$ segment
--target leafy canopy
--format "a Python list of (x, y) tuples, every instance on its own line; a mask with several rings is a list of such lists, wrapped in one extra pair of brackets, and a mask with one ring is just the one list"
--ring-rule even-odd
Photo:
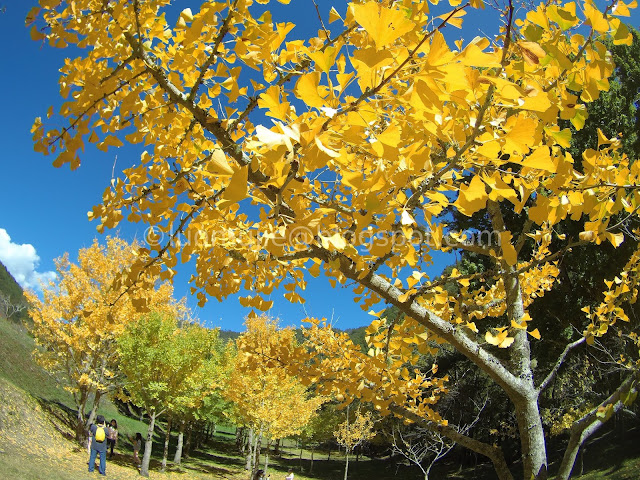
[[(599, 131), (597, 145), (582, 152), (580, 162), (569, 153), (571, 130), (558, 125), (564, 120), (581, 130), (587, 115), (585, 105), (607, 90), (614, 66), (601, 38), (608, 37), (615, 45), (632, 43), (632, 35), (622, 21), (637, 2), (554, 2), (518, 9), (509, 1), (492, 36), (449, 44), (442, 30), (461, 26), (466, 14), (484, 6), (482, 0), (449, 0), (449, 6), (414, 0), (383, 1), (355, 0), (340, 12), (332, 8), (329, 17), (334, 33), (322, 28), (308, 39), (291, 39), (292, 22), (277, 23), (251, 0), (203, 1), (198, 11), (184, 9), (175, 23), (167, 20), (169, 0), (42, 0), (29, 16), (33, 37), (56, 47), (76, 45), (82, 56), (65, 62), (60, 80), (63, 106), (33, 124), (35, 149), (55, 156), (54, 165), (80, 166), (80, 154), (89, 143), (105, 151), (129, 143), (151, 147), (103, 193), (103, 202), (90, 212), (100, 231), (126, 220), (154, 225), (164, 238), (154, 237), (122, 279), (123, 283), (144, 282), (143, 273), (170, 279), (177, 263), (195, 259), (192, 291), (201, 302), (247, 290), (241, 304), (256, 310), (270, 309), (269, 295), (280, 286), (289, 302), (302, 302), (307, 278), (325, 273), (332, 285), (349, 283), (364, 311), (385, 299), (406, 315), (401, 323), (380, 317), (371, 324), (369, 358), (358, 360), (337, 389), (366, 393), (381, 411), (400, 406), (408, 417), (441, 421), (421, 392), (433, 388), (434, 403), (445, 379), (402, 367), (415, 353), (448, 342), (501, 385), (516, 407), (523, 450), (524, 477), (531, 478), (546, 468), (544, 434), (537, 405), (538, 387), (534, 384), (529, 342), (543, 335), (526, 309), (557, 282), (559, 261), (568, 249), (608, 242), (617, 247), (625, 238), (625, 227), (639, 209), (640, 166), (620, 152), (620, 141)], [(624, 271), (608, 288), (604, 307), (590, 313), (589, 341), (606, 332), (613, 322), (626, 319), (616, 298), (635, 301), (640, 255), (633, 255)], [(469, 275), (453, 270), (445, 281), (428, 277), (433, 252), (461, 249), (487, 257), (494, 268)], [(487, 239), (474, 230), (460, 231), (448, 226), (445, 210), (488, 218), (492, 229)], [(585, 221), (576, 238), (559, 234), (556, 228), (565, 219)], [(491, 457), (506, 479), (510, 474), (493, 447), (468, 443)], [(381, 375), (363, 384), (357, 373), (372, 366)], [(507, 214), (523, 217), (517, 230), (504, 220)], [(443, 287), (452, 282), (460, 284), (456, 296)]]

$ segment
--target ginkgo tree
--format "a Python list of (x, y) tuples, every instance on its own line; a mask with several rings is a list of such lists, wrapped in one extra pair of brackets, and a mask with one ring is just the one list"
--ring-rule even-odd
[[(258, 311), (270, 308), (267, 296), (280, 287), (290, 302), (302, 302), (308, 276), (324, 274), (332, 285), (349, 284), (365, 311), (384, 300), (406, 315), (398, 324), (380, 317), (370, 325), (370, 353), (363, 359), (344, 342), (340, 373), (328, 388), (366, 397), (383, 414), (393, 413), (431, 427), (491, 459), (500, 478), (512, 478), (500, 448), (457, 433), (437, 413), (436, 405), (447, 384), (436, 372), (410, 368), (415, 352), (430, 352), (446, 341), (501, 387), (512, 402), (519, 429), (523, 478), (547, 477), (547, 450), (538, 399), (575, 343), (570, 343), (551, 372), (535, 372), (529, 342), (546, 340), (526, 308), (558, 282), (558, 263), (569, 249), (623, 242), (639, 207), (637, 166), (618, 150), (619, 141), (600, 132), (596, 149), (588, 149), (576, 160), (567, 152), (572, 132), (557, 125), (567, 119), (579, 130), (586, 119), (585, 104), (598, 98), (614, 68), (601, 37), (610, 37), (615, 45), (631, 42), (624, 19), (637, 2), (555, 2), (529, 6), (496, 5), (498, 20), (491, 36), (451, 42), (442, 34), (484, 6), (482, 0), (438, 2), (356, 0), (343, 7), (319, 9), (317, 35), (292, 39), (293, 23), (277, 23), (251, 0), (207, 1), (172, 18), (168, 0), (43, 0), (28, 16), (33, 38), (55, 47), (76, 46), (80, 53), (61, 67), (62, 107), (32, 125), (36, 151), (55, 156), (54, 165), (78, 167), (89, 144), (106, 151), (126, 143), (150, 145), (138, 164), (124, 171), (103, 194), (103, 202), (89, 214), (101, 231), (126, 220), (152, 225), (160, 233), (122, 278), (123, 283), (139, 285), (152, 275), (171, 278), (178, 262), (195, 262), (192, 290), (201, 303), (247, 290), (241, 303)], [(635, 301), (639, 256), (637, 252), (604, 293), (602, 306), (586, 313), (590, 324), (584, 333), (587, 343), (626, 322), (625, 302)], [(580, 444), (615, 410), (633, 397), (638, 379), (638, 364), (627, 358), (628, 377), (600, 406), (576, 422), (559, 477), (567, 478)], [(494, 268), (468, 276), (455, 271), (444, 280), (428, 277), (434, 251), (467, 250), (491, 259)], [(474, 230), (461, 232), (447, 226), (446, 207), (467, 216), (483, 215), (492, 225), (489, 241)], [(565, 237), (554, 228), (567, 218), (584, 224), (578, 238)], [(329, 343), (337, 337), (316, 327), (312, 335)], [(455, 280), (461, 287), (454, 297), (442, 285)], [(522, 219), (517, 230), (508, 219), (515, 215)]]
[[(117, 237), (108, 237), (104, 246), (95, 239), (92, 245), (79, 251), (77, 263), (71, 262), (67, 253), (55, 261), (58, 281), (42, 286), (42, 299), (33, 291), (25, 292), (30, 305), (29, 313), (33, 321), (32, 333), (39, 348), (34, 353), (38, 362), (50, 372), (62, 374), (66, 387), (73, 395), (77, 410), (76, 436), (79, 441), (95, 417), (102, 395), (116, 390), (121, 384), (116, 342), (129, 322), (134, 321), (139, 314), (136, 307), (144, 304), (167, 314), (178, 315), (184, 311), (184, 304), (173, 300), (173, 287), (168, 283), (156, 285), (149, 283), (150, 288), (138, 289), (134, 292), (122, 284), (119, 289), (113, 286), (120, 273), (134, 263), (139, 245), (129, 243)], [(90, 414), (85, 418), (86, 405), (93, 395), (93, 404)]]
[(349, 456), (355, 449), (366, 441), (374, 437), (375, 433), (374, 429), (375, 423), (370, 412), (361, 413), (360, 410), (357, 410), (354, 418), (350, 420), (348, 408), (345, 422), (341, 423), (335, 431), (334, 435), (339, 445), (345, 447), (345, 461), (344, 480), (348, 479)]
[[(229, 378), (223, 392), (224, 397), (234, 405), (230, 414), (237, 424), (249, 427), (247, 465), (253, 476), (259, 465), (259, 459), (262, 442), (267, 439), (267, 447), (273, 440), (282, 439), (299, 434), (310, 422), (321, 405), (327, 401), (325, 397), (313, 394), (302, 384), (298, 378), (292, 375), (280, 364), (271, 362), (271, 353), (274, 349), (278, 354), (284, 346), (293, 347), (295, 333), (293, 329), (279, 329), (277, 321), (263, 315), (246, 319), (247, 330), (237, 339), (238, 351), (233, 367), (233, 373)], [(268, 466), (268, 451), (264, 471)]]
[[(144, 455), (141, 463), (140, 474), (148, 477), (152, 448), (155, 422), (159, 416), (165, 413), (188, 409), (198, 409), (206, 396), (221, 386), (216, 374), (218, 359), (216, 347), (218, 336), (217, 330), (206, 329), (196, 324), (188, 324), (180, 326), (177, 318), (157, 312), (153, 312), (130, 323), (118, 339), (117, 348), (120, 360), (120, 367), (124, 375), (124, 390), (130, 400), (144, 409), (150, 418), (146, 438)], [(165, 447), (163, 462), (165, 468), (167, 451)]]

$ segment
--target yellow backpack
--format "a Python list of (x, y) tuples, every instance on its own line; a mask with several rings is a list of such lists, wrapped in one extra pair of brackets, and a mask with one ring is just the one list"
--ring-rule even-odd
[(105, 441), (106, 435), (104, 426), (98, 426), (96, 430), (95, 437), (96, 441), (101, 443)]

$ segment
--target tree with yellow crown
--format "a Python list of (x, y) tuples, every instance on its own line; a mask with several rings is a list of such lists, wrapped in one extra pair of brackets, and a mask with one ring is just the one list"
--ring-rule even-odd
[[(114, 393), (121, 385), (122, 378), (119, 369), (116, 342), (127, 325), (139, 315), (137, 309), (142, 305), (146, 305), (166, 314), (179, 315), (184, 311), (184, 304), (173, 300), (173, 287), (167, 283), (133, 291), (122, 284), (119, 289), (114, 286), (118, 276), (134, 262), (137, 244), (130, 244), (117, 237), (109, 237), (103, 246), (95, 239), (92, 245), (79, 251), (77, 263), (71, 263), (67, 254), (56, 260), (57, 281), (43, 287), (42, 299), (33, 292), (25, 292), (30, 305), (29, 313), (33, 321), (32, 333), (39, 348), (34, 353), (38, 362), (50, 372), (61, 374), (66, 387), (73, 395), (77, 410), (76, 438), (81, 441), (90, 424), (94, 421), (102, 396), (108, 393)], [(85, 419), (85, 409), (92, 398), (93, 402), (89, 415)]]
[[(556, 1), (516, 8), (512, 0), (496, 7), (501, 20), (491, 36), (450, 43), (443, 34), (484, 6), (483, 0), (450, 0), (448, 5), (418, 0), (355, 0), (343, 7), (318, 9), (320, 30), (309, 38), (291, 39), (292, 22), (278, 23), (252, 0), (202, 1), (199, 9), (184, 9), (175, 20), (168, 13), (169, 0), (42, 0), (29, 16), (33, 37), (55, 47), (76, 46), (80, 55), (61, 67), (60, 88), (65, 103), (32, 126), (36, 150), (55, 157), (53, 165), (79, 167), (81, 152), (93, 145), (104, 152), (127, 143), (149, 145), (139, 161), (104, 191), (102, 203), (89, 214), (101, 230), (114, 227), (125, 218), (157, 228), (165, 240), (142, 251), (121, 281), (139, 284), (148, 274), (170, 279), (177, 263), (196, 259), (192, 288), (201, 303), (247, 290), (242, 304), (261, 311), (271, 307), (266, 295), (281, 287), (290, 302), (302, 302), (308, 276), (324, 274), (332, 285), (349, 284), (365, 311), (382, 301), (398, 307), (405, 320), (395, 323), (380, 317), (369, 328), (371, 348), (366, 358), (316, 324), (317, 351), (339, 352), (326, 388), (367, 399), (383, 414), (392, 413), (427, 425), (491, 459), (500, 478), (513, 477), (499, 447), (457, 433), (437, 412), (438, 398), (446, 392), (446, 380), (433, 369), (414, 369), (414, 356), (448, 344), (470, 360), (506, 393), (514, 408), (520, 439), (523, 478), (547, 478), (548, 459), (538, 399), (572, 348), (570, 343), (551, 372), (535, 371), (530, 342), (547, 341), (527, 307), (558, 282), (558, 263), (570, 249), (625, 242), (639, 207), (639, 167), (618, 151), (619, 140), (600, 133), (596, 147), (575, 158), (568, 153), (571, 131), (558, 125), (564, 119), (580, 130), (586, 118), (585, 106), (606, 90), (613, 67), (601, 38), (610, 37), (615, 45), (631, 42), (624, 19), (637, 2)], [(636, 299), (640, 252), (635, 252), (602, 294), (602, 306), (587, 312), (586, 342), (627, 325), (626, 305)], [(639, 374), (636, 357), (624, 357), (625, 381), (575, 424), (558, 477), (567, 479), (580, 444), (635, 394)], [(428, 277), (434, 251), (469, 250), (490, 260), (494, 268), (473, 275), (454, 271), (445, 281)], [(465, 216), (481, 215), (490, 222), (491, 232), (459, 231), (448, 226), (450, 208)], [(564, 237), (556, 227), (565, 221), (582, 222), (579, 237)], [(446, 281), (460, 285), (455, 297), (442, 287)], [(633, 330), (623, 338), (638, 343)], [(517, 230), (510, 219), (520, 217)]]
[(275, 440), (297, 435), (309, 424), (319, 408), (327, 399), (311, 393), (298, 379), (277, 363), (272, 364), (270, 360), (272, 351), (280, 353), (280, 349), (285, 346), (292, 347), (295, 332), (291, 329), (278, 329), (277, 321), (265, 316), (247, 318), (246, 325), (247, 329), (237, 340), (239, 354), (236, 356), (233, 374), (229, 376), (223, 396), (234, 405), (232, 413), (235, 423), (249, 428), (248, 443), (247, 467), (253, 475), (258, 468), (262, 442), (266, 439), (267, 449), (264, 470), (267, 471), (269, 456), (269, 446)]

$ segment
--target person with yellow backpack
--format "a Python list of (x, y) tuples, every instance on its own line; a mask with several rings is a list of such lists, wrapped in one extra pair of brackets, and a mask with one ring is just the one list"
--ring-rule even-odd
[(88, 469), (89, 473), (94, 471), (96, 457), (99, 453), (99, 465), (98, 470), (101, 475), (106, 476), (106, 464), (107, 442), (107, 435), (108, 431), (104, 416), (98, 415), (96, 419), (96, 424), (91, 425), (89, 430), (90, 436), (90, 456)]

